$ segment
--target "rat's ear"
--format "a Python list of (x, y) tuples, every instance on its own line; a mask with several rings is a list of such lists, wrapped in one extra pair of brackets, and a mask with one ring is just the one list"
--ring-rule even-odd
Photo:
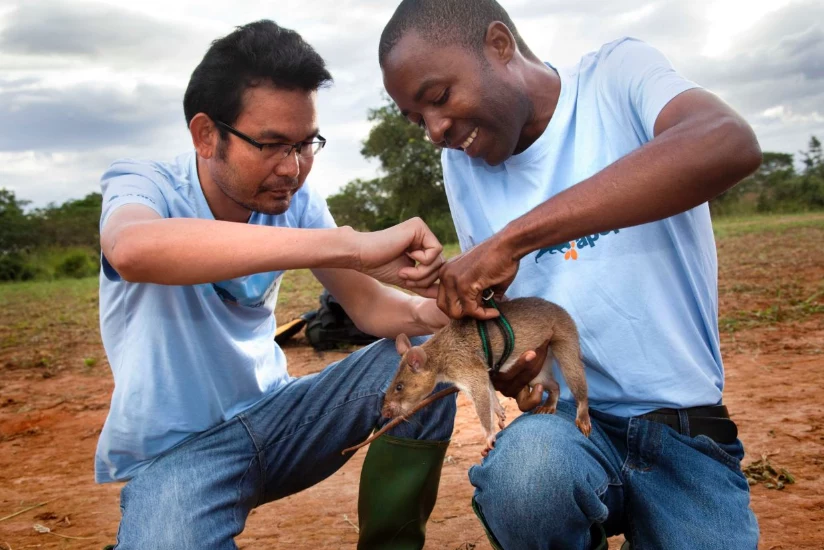
[(420, 346), (415, 346), (410, 348), (406, 356), (406, 361), (413, 373), (419, 373), (426, 369), (427, 358), (426, 353)]
[(408, 337), (403, 333), (402, 333), (397, 336), (395, 343), (396, 343), (396, 349), (399, 355), (403, 356), (412, 346), (412, 345)]

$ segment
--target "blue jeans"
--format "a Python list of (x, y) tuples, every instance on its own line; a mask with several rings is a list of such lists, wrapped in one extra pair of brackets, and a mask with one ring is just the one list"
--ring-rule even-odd
[(508, 550), (546, 549), (589, 550), (592, 543), (590, 529), (594, 523), (601, 523), (609, 536), (624, 533), (635, 550), (755, 550), (759, 535), (757, 521), (749, 506), (749, 487), (739, 465), (744, 453), (740, 441), (722, 446), (705, 436), (687, 437), (662, 424), (636, 418), (621, 418), (591, 410), (593, 430), (589, 440), (574, 425), (575, 409), (571, 403), (559, 402), (556, 415), (523, 414), (499, 434), (494, 451), (480, 464), (470, 469), (470, 481), (475, 487), (475, 504), (488, 530), (501, 548)]
[[(326, 368), (322, 372), (293, 380), (236, 417), (190, 439), (159, 457), (125, 485), (121, 492), (121, 521), (117, 537), (117, 550), (160, 548), (165, 550), (186, 549), (235, 549), (234, 537), (242, 532), (248, 515), (254, 507), (296, 493), (321, 481), (343, 466), (353, 453), (342, 456), (340, 451), (363, 440), (378, 426), (386, 422), (379, 414), (384, 394), (400, 362), (392, 341), (381, 340)], [(455, 395), (450, 395), (418, 412), (413, 418), (390, 431), (394, 437), (447, 441), (452, 432), (456, 407)]]

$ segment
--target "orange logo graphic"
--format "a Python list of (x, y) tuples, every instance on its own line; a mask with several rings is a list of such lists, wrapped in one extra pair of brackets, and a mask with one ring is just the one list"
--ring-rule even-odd
[(570, 248), (569, 250), (565, 252), (564, 256), (565, 260), (576, 260), (578, 259), (578, 255), (577, 250), (575, 250), (576, 245), (575, 241), (570, 241)]

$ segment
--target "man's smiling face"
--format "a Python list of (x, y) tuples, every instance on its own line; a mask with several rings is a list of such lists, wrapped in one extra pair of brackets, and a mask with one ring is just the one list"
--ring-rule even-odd
[(383, 66), (384, 87), (402, 112), (411, 122), (424, 126), (430, 139), (439, 146), (463, 150), (472, 158), (481, 158), (490, 165), (500, 164), (514, 153), (529, 112), (529, 103), (524, 93), (506, 79), (508, 75), (506, 65), (488, 57), (495, 51), (485, 47), (483, 55), (458, 44), (446, 46), (434, 44), (415, 31), (408, 31), (398, 42), (386, 57)]

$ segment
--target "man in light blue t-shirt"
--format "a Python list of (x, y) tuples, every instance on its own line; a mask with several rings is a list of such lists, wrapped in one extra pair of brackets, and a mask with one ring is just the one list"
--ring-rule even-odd
[[(191, 76), (183, 105), (195, 150), (167, 163), (123, 159), (114, 163), (102, 177), (100, 316), (102, 338), (115, 380), (110, 410), (98, 443), (95, 472), (98, 482), (128, 481), (121, 493), (122, 516), (116, 549), (231, 549), (253, 507), (293, 494), (327, 478), (347, 461), (340, 451), (365, 439), (381, 422), (382, 398), (400, 362), (392, 341), (381, 340), (314, 375), (294, 379), (287, 374), (285, 355), (274, 341), (276, 325), (274, 310), (284, 270), (309, 267), (364, 332), (387, 337), (430, 334), (449, 320), (426, 295), (443, 263), (440, 243), (419, 218), (382, 231), (367, 234), (336, 227), (324, 201), (310, 186), (306, 178), (326, 142), (319, 132), (315, 103), (317, 89), (332, 80), (322, 59), (297, 33), (260, 20), (215, 41)], [(435, 503), (444, 455), (452, 430), (455, 408), (453, 395), (371, 444), (363, 465), (359, 495), (360, 548), (420, 549), (423, 545), (425, 525)], [(381, 284), (417, 284), (418, 297)]]
[[(589, 440), (576, 429), (571, 395), (561, 379), (561, 401), (557, 415), (523, 415), (500, 433), (495, 449), (469, 475), (476, 488), (473, 505), (495, 546), (506, 548), (606, 548), (606, 537), (622, 532), (634, 548), (679, 549), (756, 548), (758, 526), (750, 507), (748, 485), (739, 467), (744, 450), (722, 401), (723, 373), (717, 322), (717, 275), (716, 252), (707, 202), (757, 169), (761, 152), (750, 127), (721, 100), (680, 76), (661, 53), (641, 41), (625, 38), (607, 44), (568, 68), (542, 62), (525, 44), (508, 15), (494, 0), (404, 0), (382, 33), (379, 54), (386, 89), (408, 120), (424, 127), (431, 141), (441, 147), (446, 191), (463, 253), (445, 264), (440, 273), (439, 307), (450, 316), (489, 319), (498, 314), (480, 299), (486, 288), (511, 297), (540, 296), (566, 307), (578, 325), (592, 408), (593, 432)], [(543, 362), (546, 348), (535, 350), (535, 361), (507, 377), (492, 375), (495, 386), (529, 412), (544, 395), (542, 387), (526, 388)]]

